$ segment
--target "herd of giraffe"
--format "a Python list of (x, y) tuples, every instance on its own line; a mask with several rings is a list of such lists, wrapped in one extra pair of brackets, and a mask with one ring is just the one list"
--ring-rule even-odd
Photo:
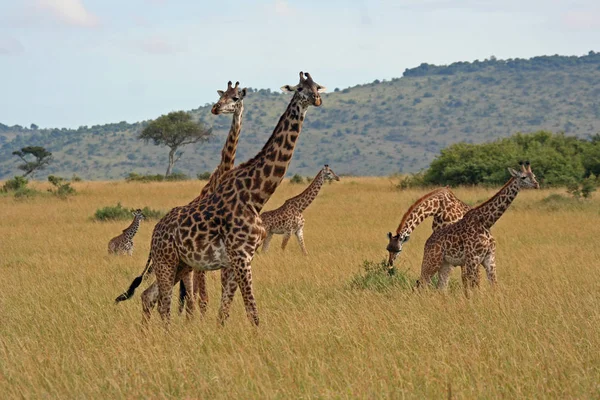
[[(263, 148), (251, 159), (234, 167), (237, 146), (242, 123), (243, 105), (246, 90), (229, 82), (226, 91), (218, 91), (219, 99), (210, 112), (216, 115), (233, 114), (232, 123), (222, 152), (220, 163), (199, 195), (186, 205), (174, 208), (157, 223), (152, 234), (150, 253), (145, 268), (125, 292), (116, 298), (116, 302), (129, 299), (144, 279), (154, 272), (155, 281), (142, 293), (143, 323), (147, 322), (155, 305), (166, 324), (170, 321), (173, 287), (180, 281), (180, 312), (184, 307), (191, 316), (198, 301), (202, 316), (207, 308), (206, 272), (220, 269), (222, 293), (218, 319), (222, 325), (228, 317), (234, 295), (239, 287), (248, 318), (258, 327), (259, 318), (253, 290), (251, 262), (259, 246), (267, 253), (273, 234), (283, 234), (282, 250), (293, 234), (297, 238), (303, 254), (307, 254), (303, 236), (304, 220), (302, 213), (316, 197), (325, 181), (340, 180), (327, 164), (319, 172), (307, 188), (300, 194), (287, 200), (280, 208), (260, 213), (285, 176), (301, 131), (307, 110), (312, 106), (319, 107), (322, 103), (321, 94), (326, 89), (314, 81), (309, 73), (300, 72), (300, 80), (296, 86), (284, 85), (281, 90), (293, 93), (292, 99)], [(430, 283), (433, 275), (438, 274), (438, 288), (447, 286), (450, 269), (461, 265), (464, 290), (479, 285), (478, 266), (483, 264), (490, 282), (496, 283), (495, 260), (495, 241), (490, 232), (491, 227), (509, 206), (521, 188), (539, 188), (528, 161), (517, 171), (509, 169), (512, 177), (498, 193), (480, 206), (472, 208), (461, 201), (447, 188), (437, 189), (417, 200), (404, 215), (395, 235), (388, 233), (389, 267), (393, 273), (393, 264), (413, 230), (427, 217), (433, 216), (433, 233), (426, 243), (421, 272), (417, 287)], [(143, 216), (137, 209), (132, 224), (109, 243), (109, 253), (133, 254), (133, 238)]]

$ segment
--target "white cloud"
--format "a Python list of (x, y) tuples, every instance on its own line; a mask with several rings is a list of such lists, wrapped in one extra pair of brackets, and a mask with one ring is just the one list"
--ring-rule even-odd
[(137, 47), (146, 53), (160, 55), (171, 54), (179, 52), (181, 49), (174, 45), (164, 38), (157, 36), (152, 36), (137, 42)]
[(13, 55), (22, 53), (25, 49), (19, 40), (13, 37), (9, 36), (0, 36), (0, 55)]
[(75, 26), (88, 27), (96, 27), (99, 23), (99, 19), (93, 14), (86, 9), (81, 0), (38, 0), (35, 7), (40, 11), (47, 11), (51, 13), (54, 18), (66, 24)]
[(288, 3), (286, 0), (275, 0), (274, 5), (274, 9), (276, 14), (280, 16), (291, 16), (293, 13), (293, 9)]

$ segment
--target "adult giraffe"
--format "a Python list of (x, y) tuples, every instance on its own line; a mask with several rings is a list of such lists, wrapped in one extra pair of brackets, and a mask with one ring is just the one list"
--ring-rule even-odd
[(430, 284), (432, 275), (439, 273), (438, 287), (444, 289), (447, 285), (452, 266), (462, 266), (462, 279), (465, 293), (468, 297), (468, 289), (478, 285), (477, 272), (478, 267), (481, 263), (486, 270), (488, 277), (493, 284), (496, 279), (495, 272), (496, 268), (495, 257), (496, 244), (490, 233), (491, 228), (509, 207), (521, 189), (526, 188), (539, 189), (539, 185), (528, 161), (524, 165), (521, 163), (521, 172), (508, 168), (511, 178), (494, 196), (485, 202), (469, 211), (457, 222), (439, 229), (432, 233), (425, 245), (420, 278), (417, 282), (417, 287)]
[[(168, 323), (170, 319), (171, 298), (174, 283), (180, 278), (187, 277), (191, 270), (221, 270), (222, 297), (218, 320), (223, 324), (228, 317), (230, 305), (238, 285), (241, 291), (247, 315), (253, 324), (258, 326), (259, 320), (252, 284), (251, 262), (256, 250), (266, 235), (259, 213), (283, 179), (292, 157), (298, 137), (301, 131), (305, 115), (310, 106), (320, 106), (322, 102), (320, 94), (325, 88), (316, 83), (309, 74), (300, 72), (300, 83), (295, 86), (285, 85), (282, 90), (294, 93), (291, 101), (262, 150), (252, 159), (235, 168), (224, 176), (214, 193), (202, 199), (197, 203), (191, 203), (181, 209), (177, 218), (170, 224), (160, 247), (152, 246), (150, 259), (141, 275), (134, 281), (127, 292), (117, 298), (118, 302), (130, 297), (152, 263), (156, 276), (156, 284), (149, 287), (142, 295), (144, 322), (149, 318), (151, 310), (158, 300), (158, 310), (162, 318)], [(191, 279), (186, 278), (185, 286), (190, 287)]]

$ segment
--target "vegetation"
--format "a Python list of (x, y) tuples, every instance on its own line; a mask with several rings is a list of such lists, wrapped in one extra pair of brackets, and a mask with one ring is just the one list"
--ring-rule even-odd
[[(153, 223), (143, 222), (136, 236), (133, 257), (108, 257), (106, 244), (128, 224), (123, 221), (100, 223), (90, 221), (90, 211), (126, 198), (128, 204), (167, 209), (195, 198), (201, 185), (197, 180), (172, 183), (167, 192), (161, 182), (139, 185), (108, 182), (88, 182), (73, 201), (65, 202), (53, 197), (30, 199), (26, 205), (16, 204), (12, 198), (0, 197), (0, 223), (2, 280), (0, 338), (0, 391), (4, 398), (261, 398), (407, 398), (440, 399), (450, 397), (459, 399), (496, 398), (598, 398), (600, 349), (597, 265), (600, 256), (598, 215), (600, 196), (581, 202), (564, 195), (570, 204), (551, 213), (540, 205), (546, 197), (565, 194), (562, 188), (523, 191), (492, 231), (497, 241), (498, 289), (492, 291), (483, 276), (480, 291), (467, 301), (460, 290), (415, 292), (397, 284), (382, 290), (353, 288), (348, 284), (356, 274), (364, 275), (363, 260), (380, 260), (386, 256), (386, 232), (394, 230), (407, 207), (428, 190), (392, 191), (387, 178), (353, 178), (335, 183), (304, 212), (307, 223), (304, 234), (310, 257), (303, 257), (298, 246), (291, 242), (283, 253), (279, 247), (282, 237), (274, 237), (270, 253), (258, 254), (253, 261), (253, 281), (262, 325), (254, 330), (247, 319), (239, 291), (235, 296), (225, 328), (216, 324), (220, 295), (219, 272), (207, 274), (209, 305), (206, 318), (189, 321), (173, 309), (171, 327), (167, 335), (155, 310), (147, 333), (141, 329), (140, 293), (154, 280), (149, 278), (131, 300), (114, 306), (114, 300), (144, 268), (148, 255)], [(419, 274), (424, 243), (431, 231), (429, 219), (414, 231), (396, 264), (413, 281)], [(498, 188), (456, 188), (456, 196), (469, 203), (490, 197)], [(265, 209), (273, 209), (299, 191), (285, 179)], [(460, 269), (452, 269), (451, 280), (460, 285)]]
[(13, 151), (12, 154), (20, 158), (23, 162), (23, 164), (18, 165), (18, 169), (24, 171), (24, 177), (29, 175), (33, 176), (36, 171), (43, 170), (52, 160), (52, 153), (47, 151), (45, 148), (38, 146), (26, 146), (17, 151)]
[(192, 120), (192, 116), (184, 111), (178, 111), (164, 115), (149, 123), (141, 132), (138, 137), (146, 142), (151, 141), (156, 145), (169, 147), (168, 164), (165, 177), (170, 176), (175, 163), (181, 158), (184, 152), (178, 152), (179, 149), (187, 145), (207, 141), (211, 134), (211, 130), (204, 127), (202, 123), (197, 123)]
[(528, 134), (516, 134), (510, 137), (483, 144), (473, 144), (459, 143), (442, 150), (440, 154), (434, 159), (428, 169), (418, 174), (402, 178), (398, 187), (403, 188), (419, 186), (470, 185), (478, 184), (501, 185), (509, 179), (508, 166), (515, 168), (519, 160), (530, 160), (538, 180), (549, 186), (586, 184), (584, 191), (587, 195), (597, 182), (593, 172), (600, 170), (600, 157), (595, 157), (594, 154), (600, 154), (600, 141), (595, 135), (590, 141), (562, 134), (554, 134), (544, 131)]
[(397, 287), (408, 291), (412, 291), (416, 277), (412, 277), (405, 271), (399, 271), (389, 268), (385, 259), (378, 263), (367, 260), (363, 261), (361, 273), (355, 275), (350, 282), (350, 288), (355, 289), (372, 290), (380, 292), (388, 290)]
[(290, 183), (295, 184), (301, 184), (304, 182), (304, 178), (300, 175), (299, 174), (295, 174), (290, 180)]
[(204, 171), (206, 172), (198, 173), (197, 175), (197, 179), (202, 180), (209, 180), (212, 173), (208, 171)]
[[(106, 206), (96, 210), (94, 215), (94, 219), (99, 221), (122, 220), (128, 220), (132, 219), (132, 213), (134, 210), (134, 208), (129, 208), (122, 206), (119, 201), (116, 206)], [(152, 209), (147, 206), (142, 209), (143, 216), (147, 219), (153, 219), (157, 220), (163, 217), (166, 213), (162, 211)]]
[(28, 180), (25, 178), (21, 176), (16, 176), (13, 178), (8, 180), (3, 184), (2, 188), (2, 192), (7, 192), (14, 191), (25, 188), (28, 184)]
[(70, 182), (67, 182), (64, 178), (51, 175), (48, 177), (48, 181), (53, 185), (55, 189), (49, 189), (48, 191), (54, 194), (59, 197), (64, 198), (74, 195), (77, 191), (72, 187), (70, 186)]
[(148, 182), (177, 181), (188, 180), (189, 178), (186, 174), (179, 172), (172, 172), (171, 174), (166, 176), (158, 174), (141, 175), (136, 173), (131, 173), (126, 176), (125, 180), (128, 182)]
[[(542, 130), (585, 138), (600, 132), (600, 67), (598, 52), (580, 57), (551, 56), (546, 63), (545, 58), (465, 63), (463, 68), (453, 65), (453, 73), (407, 74), (403, 77), (350, 87), (324, 94), (322, 107), (309, 110), (288, 175), (314, 176), (324, 163), (329, 163), (339, 175), (389, 175), (396, 172), (416, 172), (427, 167), (441, 150), (455, 143), (479, 144), (510, 136), (518, 132), (534, 132)], [(15, 173), (13, 150), (26, 146), (43, 146), (54, 154), (56, 160), (45, 170), (48, 174), (69, 176), (75, 171), (85, 179), (122, 179), (131, 171), (141, 174), (164, 174), (165, 156), (136, 139), (137, 135), (149, 122), (131, 124), (124, 122), (73, 129), (57, 128), (31, 130), (25, 127), (0, 125), (0, 178), (12, 177)], [(260, 150), (289, 101), (289, 96), (266, 90), (250, 89), (245, 104), (244, 124), (237, 157), (240, 162), (248, 159)], [(191, 118), (213, 128), (214, 139), (186, 151), (186, 155), (176, 164), (178, 169), (192, 177), (199, 171), (212, 171), (219, 162), (220, 152), (231, 123), (231, 115), (213, 116), (209, 104), (190, 111)], [(519, 68), (508, 67), (517, 63)]]

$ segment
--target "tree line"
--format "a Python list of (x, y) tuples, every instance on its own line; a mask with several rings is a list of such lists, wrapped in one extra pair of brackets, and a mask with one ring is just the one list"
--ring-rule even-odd
[(492, 185), (501, 185), (510, 178), (507, 167), (516, 165), (519, 160), (529, 160), (538, 179), (546, 186), (567, 186), (591, 178), (595, 180), (600, 174), (600, 133), (586, 139), (545, 131), (539, 131), (534, 133), (518, 133), (510, 137), (483, 144), (458, 143), (441, 150), (440, 154), (432, 161), (429, 168), (404, 180), (401, 186), (450, 186), (483, 184)]

